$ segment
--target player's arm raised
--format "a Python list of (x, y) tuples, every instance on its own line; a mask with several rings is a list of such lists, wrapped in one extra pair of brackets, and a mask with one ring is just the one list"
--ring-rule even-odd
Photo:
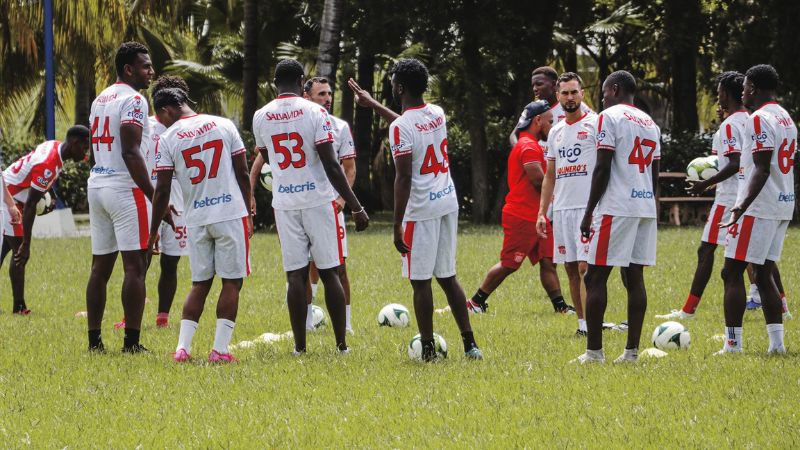
[(760, 150), (762, 151), (753, 152), (754, 172), (749, 184), (746, 188), (746, 195), (742, 202), (731, 208), (731, 213), (728, 222), (720, 225), (720, 227), (728, 227), (737, 222), (759, 194), (769, 179), (771, 162), (773, 150)]
[(330, 141), (315, 145), (327, 177), (334, 188), (342, 197), (350, 208), (356, 225), (356, 231), (362, 231), (368, 227), (369, 221), (369, 217), (350, 187), (341, 165)]
[(359, 106), (372, 109), (388, 123), (391, 123), (400, 116), (398, 114), (376, 100), (366, 91), (360, 87), (354, 79), (350, 78), (348, 81), (348, 85), (355, 95), (355, 101)]
[(136, 185), (152, 203), (153, 197), (153, 189), (145, 162), (140, 150), (143, 128), (137, 124), (122, 124), (120, 127), (121, 155), (131, 177)]
[(543, 238), (547, 239), (547, 220), (546, 215), (552, 201), (555, 181), (555, 160), (547, 160), (547, 170), (544, 176), (541, 187), (539, 211), (536, 225), (538, 234)]
[(396, 249), (402, 254), (409, 253), (410, 249), (404, 240), (402, 226), (405, 213), (411, 190), (412, 174), (412, 154), (410, 153), (395, 155), (394, 159), (396, 172), (394, 186), (394, 221), (393, 238)]
[(247, 165), (246, 151), (242, 151), (232, 156), (232, 163), (234, 172), (242, 197), (245, 201), (248, 212), (248, 233), (251, 238), (254, 232), (253, 226), (254, 204), (252, 195), (251, 182)]

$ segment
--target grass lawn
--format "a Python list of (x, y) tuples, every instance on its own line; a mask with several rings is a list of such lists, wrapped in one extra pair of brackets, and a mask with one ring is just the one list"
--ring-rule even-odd
[[(382, 306), (393, 301), (412, 307), (410, 284), (400, 277), (400, 260), (392, 246), (389, 228), (377, 226), (364, 235), (351, 234), (349, 267), (353, 288), (353, 317), (356, 335), (348, 339), (354, 353), (346, 357), (336, 356), (330, 327), (310, 335), (308, 356), (291, 357), (291, 339), (234, 352), (241, 364), (211, 367), (204, 362), (214, 336), (214, 301), (209, 302), (195, 338), (192, 363), (177, 366), (168, 356), (176, 346), (181, 306), (190, 285), (188, 261), (182, 261), (178, 293), (167, 330), (155, 329), (157, 264), (148, 276), (149, 297), (142, 341), (153, 354), (125, 356), (119, 353), (123, 335), (111, 326), (120, 317), (121, 261), (111, 282), (104, 329), (105, 356), (86, 352), (86, 319), (74, 316), (85, 309), (85, 287), (90, 264), (89, 238), (34, 241), (29, 267), (27, 304), (34, 312), (28, 317), (12, 317), (10, 286), (3, 276), (0, 327), (0, 447), (71, 448), (194, 447), (249, 448), (362, 447), (500, 448), (523, 447), (707, 447), (797, 447), (800, 443), (800, 352), (796, 323), (787, 324), (787, 357), (766, 357), (767, 339), (762, 313), (749, 311), (745, 319), (744, 355), (720, 358), (711, 355), (723, 345), (713, 337), (723, 332), (721, 280), (714, 276), (695, 320), (687, 323), (693, 336), (689, 351), (672, 351), (667, 358), (642, 360), (638, 365), (581, 367), (567, 363), (584, 351), (584, 342), (574, 337), (575, 318), (554, 314), (538, 281), (538, 273), (525, 266), (492, 295), (490, 314), (470, 317), (486, 359), (480, 362), (465, 361), (457, 328), (450, 315), (436, 315), (435, 328), (449, 343), (450, 355), (443, 363), (426, 365), (409, 361), (405, 346), (416, 332), (416, 323), (405, 329), (378, 328), (375, 317)], [(290, 329), (284, 298), (285, 286), (276, 234), (260, 233), (251, 242), (253, 274), (244, 284), (233, 342), (252, 339), (265, 332), (282, 333)], [(694, 271), (700, 228), (666, 228), (659, 232), (658, 266), (646, 271), (649, 305), (642, 348), (646, 348), (658, 314), (682, 306)], [(489, 267), (497, 261), (502, 238), (500, 227), (462, 227), (459, 244), (459, 277), (469, 297)], [(800, 298), (797, 267), (800, 260), (800, 230), (791, 228), (781, 266), (790, 301)], [(624, 321), (626, 299), (616, 272), (609, 288), (608, 321)], [(608, 330), (605, 335), (606, 357), (612, 361), (624, 348), (625, 334)], [(447, 304), (440, 290), (434, 290), (438, 309)], [(716, 272), (721, 268), (722, 252), (718, 250)], [(559, 269), (566, 295), (566, 275)]]

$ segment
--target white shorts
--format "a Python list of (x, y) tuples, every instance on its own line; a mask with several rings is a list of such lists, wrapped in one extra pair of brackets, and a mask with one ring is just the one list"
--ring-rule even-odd
[(298, 210), (275, 210), (275, 220), (280, 242), (284, 271), (288, 272), (300, 269), (309, 264), (309, 253), (318, 269), (328, 269), (340, 266), (344, 263), (344, 225), (336, 211), (336, 205), (334, 201), (316, 207)]
[(727, 244), (724, 257), (759, 265), (763, 265), (767, 259), (774, 262), (779, 262), (786, 233), (790, 220), (784, 220), (757, 218), (752, 216), (744, 215), (738, 221), (727, 229)]
[[(343, 212), (338, 212), (338, 224), (339, 236), (341, 240), (343, 258), (347, 259), (348, 255), (347, 240), (347, 236), (345, 222), (345, 216)], [(314, 262), (313, 257), (309, 251), (308, 260), (310, 262)]]
[(189, 256), (187, 233), (188, 235), (188, 231), (183, 216), (177, 216), (173, 214), (172, 217), (178, 232), (173, 231), (171, 226), (162, 222), (160, 230), (160, 238), (159, 242), (161, 253), (170, 256)]
[(456, 275), (456, 259), (458, 216), (458, 210), (438, 218), (416, 222), (410, 221), (403, 223), (404, 235), (404, 241), (411, 250), (409, 253), (402, 255), (402, 276), (412, 280), (428, 280), (433, 277), (440, 278), (448, 278)]
[(242, 279), (250, 274), (250, 249), (247, 225), (247, 217), (194, 227), (189, 227), (188, 234), (189, 259), (193, 282), (208, 281), (216, 275), (225, 279)]
[(555, 211), (552, 225), (554, 238), (554, 263), (561, 263), (583, 261), (587, 261), (589, 248), (589, 240), (582, 237), (580, 230), (580, 224), (583, 218), (585, 212), (585, 208), (572, 209)]
[(627, 267), (631, 264), (647, 266), (654, 266), (656, 261), (657, 227), (655, 218), (626, 217), (606, 215), (595, 215), (593, 219), (587, 260), (589, 264), (600, 266), (610, 266)]
[(151, 208), (151, 203), (139, 188), (116, 188), (104, 187), (88, 189), (88, 196), (92, 250), (93, 255), (102, 255), (120, 251), (129, 251), (146, 250), (148, 245)]
[(708, 217), (703, 230), (701, 241), (711, 244), (720, 245), (725, 245), (726, 241), (727, 229), (718, 227), (729, 217), (731, 206), (720, 204), (715, 202), (711, 206)]

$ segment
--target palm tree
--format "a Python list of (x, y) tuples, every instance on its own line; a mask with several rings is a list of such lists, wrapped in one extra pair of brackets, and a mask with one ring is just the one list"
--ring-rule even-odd
[(342, 28), (342, 19), (344, 11), (344, 0), (325, 0), (320, 25), (320, 37), (317, 60), (317, 75), (328, 79), (332, 88), (335, 88), (336, 74), (340, 51), (340, 44)]

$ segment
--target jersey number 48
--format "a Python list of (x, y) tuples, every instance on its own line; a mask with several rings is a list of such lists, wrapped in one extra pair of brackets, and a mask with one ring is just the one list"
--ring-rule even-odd
[(447, 151), (448, 143), (446, 138), (440, 143), (440, 151), (442, 158), (441, 162), (438, 160), (433, 143), (427, 147), (424, 159), (420, 171), (421, 176), (432, 173), (436, 176), (440, 173), (447, 173), (449, 170), (449, 159)]

